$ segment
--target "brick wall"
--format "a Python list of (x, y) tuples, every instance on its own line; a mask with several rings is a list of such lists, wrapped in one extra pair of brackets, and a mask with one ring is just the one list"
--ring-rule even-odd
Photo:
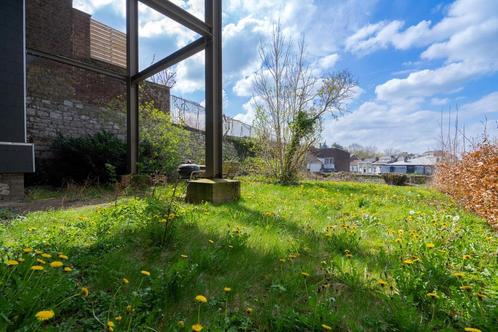
[[(126, 86), (123, 81), (100, 74), (28, 55), (27, 64), (27, 131), (28, 141), (35, 144), (35, 154), (37, 161), (37, 169), (41, 172), (46, 161), (52, 158), (50, 147), (55, 137), (59, 134), (68, 137), (78, 137), (95, 134), (103, 130), (113, 133), (124, 141), (126, 137), (126, 125), (125, 102)], [(28, 0), (26, 13), (27, 41), (27, 48), (71, 58), (122, 74), (126, 74), (126, 69), (90, 58), (90, 15), (72, 8), (72, 0)], [(144, 95), (144, 100), (153, 100), (158, 108), (169, 113), (169, 89), (163, 86), (146, 83), (148, 94)]]

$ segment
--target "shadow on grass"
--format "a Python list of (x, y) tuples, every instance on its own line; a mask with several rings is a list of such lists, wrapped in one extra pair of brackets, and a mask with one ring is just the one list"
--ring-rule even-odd
[[(375, 257), (348, 236), (327, 237), (323, 234), (300, 227), (293, 221), (276, 216), (268, 217), (264, 212), (249, 208), (242, 201), (224, 206), (231, 213), (238, 213), (238, 221), (248, 226), (267, 227), (290, 234), (303, 248), (308, 247), (315, 250), (305, 250), (288, 264), (283, 265), (275, 253), (263, 253), (248, 245), (244, 237), (216, 235), (203, 229), (201, 224), (182, 216), (174, 221), (170, 240), (165, 247), (159, 245), (164, 224), (156, 223), (127, 228), (119, 224), (110, 229), (86, 235), (95, 237), (94, 243), (88, 246), (73, 246), (69, 244), (56, 248), (69, 255), (80, 273), (77, 277), (81, 285), (91, 288), (91, 294), (85, 306), (68, 305), (59, 315), (70, 318), (74, 326), (91, 331), (96, 325), (93, 315), (105, 322), (109, 315), (127, 317), (126, 306), (132, 304), (135, 309), (132, 324), (125, 318), (122, 323), (130, 324), (135, 331), (149, 327), (162, 331), (175, 330), (176, 321), (183, 320), (192, 325), (196, 320), (198, 307), (192, 300), (198, 294), (205, 294), (210, 301), (203, 308), (202, 322), (214, 330), (245, 330), (269, 331), (319, 330), (322, 323), (327, 322), (338, 330), (364, 330), (379, 327), (402, 330), (420, 327), (421, 316), (410, 303), (403, 303), (398, 299), (390, 299), (365, 283), (360, 276), (362, 272), (350, 270), (349, 274), (321, 268), (322, 254), (342, 257), (346, 248), (352, 252), (355, 259), (369, 265), (386, 265), (396, 258), (389, 256)], [(224, 315), (224, 298), (223, 289), (226, 285), (233, 288), (231, 315), (228, 323)], [(308, 285), (304, 282), (300, 273), (314, 266)], [(318, 292), (325, 283), (345, 286), (333, 287), (325, 292)], [(246, 306), (254, 307), (255, 313), (249, 317), (243, 313)], [(418, 315), (411, 326), (404, 319), (406, 315)], [(125, 276), (130, 282), (129, 286), (122, 286), (121, 281)], [(151, 272), (150, 278), (140, 274), (142, 270)], [(109, 313), (109, 307), (115, 308)]]

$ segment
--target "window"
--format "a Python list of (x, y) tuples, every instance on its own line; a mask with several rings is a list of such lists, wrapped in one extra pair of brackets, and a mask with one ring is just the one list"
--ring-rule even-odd
[(334, 164), (334, 158), (325, 158), (324, 161), (325, 164), (328, 165)]
[(415, 173), (415, 166), (411, 165), (409, 166), (407, 166), (407, 173), (410, 174)]

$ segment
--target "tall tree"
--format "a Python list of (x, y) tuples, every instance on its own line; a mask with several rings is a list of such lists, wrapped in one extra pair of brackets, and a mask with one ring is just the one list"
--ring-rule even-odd
[(260, 141), (264, 159), (273, 176), (283, 183), (294, 182), (297, 178), (299, 170), (302, 166), (307, 152), (320, 136), (322, 119), (327, 115), (336, 118), (345, 113), (346, 101), (352, 97), (356, 83), (349, 71), (344, 71), (324, 76), (317, 75), (306, 58), (304, 38), (297, 42), (285, 36), (278, 22), (274, 27), (271, 38), (265, 43), (260, 44), (259, 51), (261, 66), (256, 73), (253, 89), (256, 112), (256, 118), (254, 124)]

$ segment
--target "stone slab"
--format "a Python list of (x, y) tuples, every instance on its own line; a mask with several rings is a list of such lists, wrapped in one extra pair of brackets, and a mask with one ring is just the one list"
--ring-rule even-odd
[(210, 202), (216, 204), (220, 204), (239, 200), (241, 196), (240, 185), (241, 187), (240, 181), (236, 180), (222, 179), (198, 179), (188, 181), (186, 200), (188, 203), (199, 204), (205, 202)]

